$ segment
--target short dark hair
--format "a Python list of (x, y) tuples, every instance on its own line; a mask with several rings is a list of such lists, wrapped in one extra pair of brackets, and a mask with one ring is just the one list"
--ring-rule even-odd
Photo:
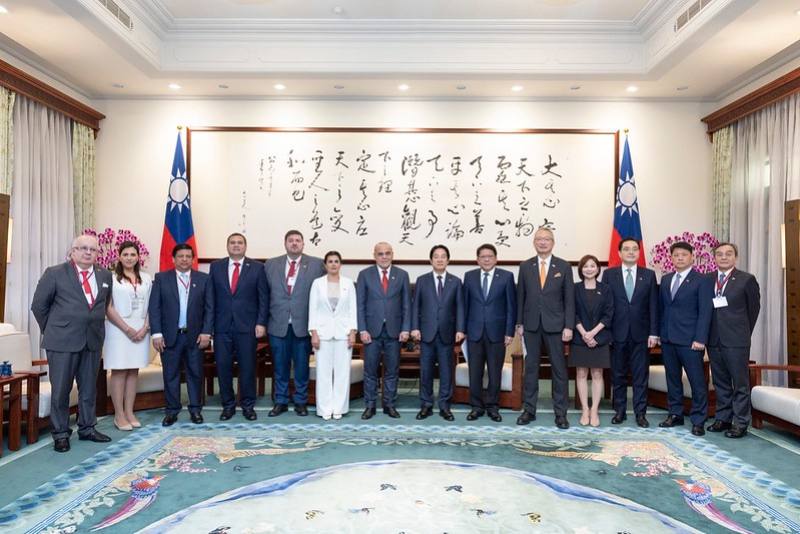
[(294, 229), (289, 229), (291, 230), (287, 231), (284, 237), (284, 243), (290, 236), (295, 235), (299, 236), (304, 241), (304, 237), (302, 233), (298, 230)]
[(596, 256), (589, 254), (583, 256), (580, 260), (578, 264), (577, 271), (578, 269), (578, 275), (581, 280), (585, 279), (584, 275), (582, 271), (585, 265), (590, 261), (594, 262), (598, 268), (598, 276), (599, 276), (601, 268), (600, 262)]
[(226, 243), (229, 243), (230, 239), (237, 236), (241, 237), (244, 241), (245, 245), (247, 245), (247, 239), (245, 235), (241, 233), (237, 232), (234, 232), (227, 237)]
[(450, 252), (447, 246), (446, 246), (442, 244), (438, 244), (433, 246), (430, 250), (429, 257), (429, 259), (433, 259), (434, 252), (438, 249), (441, 249), (445, 251), (448, 261), (450, 258)]
[(630, 241), (636, 243), (638, 247), (640, 242), (636, 239), (632, 237), (625, 237), (619, 242), (618, 247), (618, 251), (621, 251), (624, 244), (625, 243)]
[(182, 243), (174, 246), (172, 250), (172, 257), (175, 258), (178, 252), (182, 250), (187, 250), (191, 251), (192, 255), (193, 258), (194, 256), (194, 251), (191, 245), (190, 245), (186, 243)]
[(328, 258), (332, 256), (337, 256), (341, 264), (342, 259), (341, 255), (338, 251), (332, 250), (333, 251), (328, 251), (324, 256), (324, 263), (326, 263)]
[(692, 246), (687, 242), (683, 241), (679, 241), (672, 244), (669, 249), (671, 254), (677, 249), (682, 249), (687, 251), (693, 255), (694, 250)]
[(726, 246), (730, 246), (734, 251), (735, 256), (738, 257), (738, 247), (734, 243), (728, 242), (720, 242), (714, 249), (714, 253), (716, 253), (721, 247)]
[(497, 255), (497, 250), (495, 246), (491, 244), (487, 243), (481, 245), (477, 248), (476, 255), (476, 256), (480, 256), (481, 251), (484, 250), (490, 250), (496, 257)]

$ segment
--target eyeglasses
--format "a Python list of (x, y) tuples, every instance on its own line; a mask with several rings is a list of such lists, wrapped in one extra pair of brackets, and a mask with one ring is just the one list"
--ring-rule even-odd
[(98, 252), (98, 248), (86, 246), (79, 246), (81, 247), (75, 246), (77, 247), (73, 247), (73, 250), (78, 250), (85, 253), (96, 253)]

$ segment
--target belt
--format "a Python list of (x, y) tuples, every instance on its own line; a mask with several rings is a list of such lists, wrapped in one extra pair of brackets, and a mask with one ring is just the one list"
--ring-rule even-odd
[(178, 328), (177, 332), (180, 334), (184, 334), (188, 333), (188, 328)]

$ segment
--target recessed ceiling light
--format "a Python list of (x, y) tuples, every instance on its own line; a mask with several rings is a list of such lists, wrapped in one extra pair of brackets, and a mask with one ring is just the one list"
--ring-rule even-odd
[(333, 13), (337, 15), (342, 15), (344, 12), (344, 8), (340, 6), (336, 6), (332, 8)]
[(173, 90), (177, 90), (181, 89), (181, 86), (179, 84), (175, 83), (170, 83), (168, 86), (169, 88)]
[(519, 85), (514, 85), (511, 87), (511, 91), (516, 92), (521, 92), (524, 88), (523, 86)]
[(219, 83), (218, 88), (223, 89), (228, 89), (229, 87), (229, 85), (225, 84), (220, 84)]
[(626, 88), (626, 91), (629, 92), (633, 93), (638, 91), (640, 89), (636, 86), (631, 85)]
[(690, 87), (688, 86), (680, 86), (675, 89), (678, 91), (685, 91)]
[(800, 9), (796, 11), (795, 14), (799, 16), (800, 16)]
[(276, 90), (281, 91), (286, 89), (286, 87), (285, 85), (281, 83), (276, 83), (278, 84), (274, 84), (273, 88)]
[(125, 85), (120, 83), (114, 83), (111, 85), (115, 88), (116, 88), (120, 89), (125, 87)]
[(467, 89), (467, 86), (462, 84), (461, 85), (457, 85), (456, 88), (457, 90), (462, 91)]
[(8, 9), (5, 7), (1, 5), (0, 6), (0, 14), (6, 14), (8, 13)]
[(576, 91), (581, 89), (581, 86), (579, 85), (574, 85), (569, 87), (571, 91)]
[(396, 88), (400, 91), (408, 91), (410, 88), (410, 86), (406, 84), (401, 84)]
[(345, 88), (345, 86), (336, 84), (338, 85), (334, 85), (334, 89), (339, 90), (341, 90)]

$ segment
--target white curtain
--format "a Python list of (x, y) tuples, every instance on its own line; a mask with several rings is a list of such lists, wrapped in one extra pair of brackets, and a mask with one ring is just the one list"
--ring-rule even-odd
[(17, 96), (13, 114), (14, 160), (11, 212), (13, 219), (12, 250), (11, 261), (8, 266), (5, 317), (19, 329), (30, 332), (33, 354), (39, 354), (40, 331), (30, 311), (30, 305), (36, 285), (45, 268), (63, 262), (73, 238), (73, 176), (71, 134), (71, 122), (67, 117), (23, 96)]
[[(785, 365), (787, 361), (785, 307), (785, 283), (782, 259), (781, 226), (783, 222), (785, 200), (800, 198), (800, 95), (795, 94), (738, 121), (733, 127), (730, 232), (731, 241), (738, 244), (740, 250), (739, 267), (755, 275), (761, 287), (761, 313), (753, 337), (751, 357), (759, 362)], [(767, 382), (777, 385), (786, 385), (786, 373), (767, 373)]]

